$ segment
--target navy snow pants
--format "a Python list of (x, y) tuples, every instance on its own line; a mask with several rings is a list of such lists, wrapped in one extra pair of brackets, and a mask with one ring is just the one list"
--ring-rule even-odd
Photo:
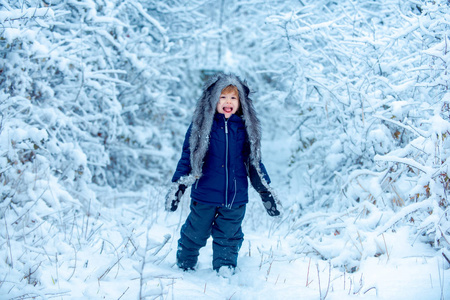
[(200, 248), (205, 246), (209, 237), (212, 236), (213, 240), (213, 269), (217, 271), (223, 266), (235, 268), (237, 264), (238, 252), (242, 245), (244, 235), (242, 231), (241, 226), (245, 214), (246, 204), (240, 206), (231, 208), (219, 207), (200, 203), (192, 200), (190, 206), (191, 211), (184, 224), (181, 229), (180, 238), (178, 242), (177, 261), (178, 268), (186, 269), (193, 269), (197, 263)]

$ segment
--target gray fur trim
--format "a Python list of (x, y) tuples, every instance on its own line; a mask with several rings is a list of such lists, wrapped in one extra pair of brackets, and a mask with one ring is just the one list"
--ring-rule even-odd
[(218, 73), (210, 78), (205, 84), (203, 93), (196, 106), (193, 117), (191, 135), (189, 139), (191, 156), (190, 159), (192, 170), (191, 176), (195, 177), (194, 181), (202, 176), (203, 161), (209, 146), (210, 133), (218, 101), (222, 90), (229, 85), (233, 85), (237, 87), (239, 94), (240, 105), (243, 113), (242, 117), (244, 121), (248, 138), (250, 145), (250, 163), (254, 166), (265, 183), (259, 164), (261, 160), (261, 128), (259, 119), (257, 117), (252, 101), (248, 96), (250, 91), (245, 81), (241, 81), (237, 76), (230, 74)]
[(190, 174), (186, 176), (182, 176), (176, 183), (177, 185), (182, 184), (188, 187), (189, 186), (191, 186), (196, 180), (195, 176), (194, 176), (191, 174)]

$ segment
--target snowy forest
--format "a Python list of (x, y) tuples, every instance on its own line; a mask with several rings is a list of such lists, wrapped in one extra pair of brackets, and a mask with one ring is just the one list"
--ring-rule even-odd
[[(422, 299), (450, 299), (450, 201), (449, 197), (450, 113), (450, 0), (33, 0), (0, 0), (0, 299)], [(197, 271), (183, 272), (174, 265), (179, 230), (189, 212), (189, 192), (185, 195), (177, 212), (165, 212), (164, 201), (195, 106), (205, 81), (216, 72), (234, 73), (247, 81), (262, 125), (262, 158), (284, 210), (281, 218), (268, 216), (256, 192), (252, 189), (243, 226), (245, 241), (239, 253), (238, 268), (232, 277), (220, 277), (211, 268), (211, 244), (202, 249)]]

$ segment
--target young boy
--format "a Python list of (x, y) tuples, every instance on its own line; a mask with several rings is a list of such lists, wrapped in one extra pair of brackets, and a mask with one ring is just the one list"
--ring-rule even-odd
[(200, 248), (204, 247), (209, 237), (213, 237), (213, 269), (217, 271), (223, 266), (234, 270), (237, 264), (238, 252), (242, 244), (244, 235), (241, 228), (248, 199), (248, 176), (255, 190), (260, 194), (269, 216), (279, 216), (281, 205), (274, 197), (269, 186), (270, 180), (264, 166), (261, 162), (261, 137), (260, 124), (249, 95), (249, 87), (236, 76), (219, 73), (211, 78), (206, 84), (202, 95), (198, 102), (193, 116), (193, 120), (187, 132), (183, 146), (182, 155), (172, 179), (173, 185), (166, 198), (166, 210), (175, 212), (187, 186), (192, 185), (191, 196), (190, 213), (181, 229), (177, 255), (177, 266), (184, 270), (194, 269), (197, 263)]

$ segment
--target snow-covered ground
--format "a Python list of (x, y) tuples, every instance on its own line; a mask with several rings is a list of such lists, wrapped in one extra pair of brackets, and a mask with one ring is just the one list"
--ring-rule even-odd
[[(218, 274), (212, 270), (212, 255), (211, 238), (201, 251), (197, 270), (186, 272), (178, 269), (175, 263), (175, 255), (179, 231), (188, 213), (189, 196), (187, 192), (178, 210), (172, 214), (163, 210), (166, 186), (148, 188), (147, 192), (120, 194), (112, 190), (97, 193), (103, 205), (92, 203), (87, 217), (83, 214), (64, 220), (54, 227), (45, 224), (34, 229), (24, 228), (23, 241), (11, 235), (11, 245), (3, 245), (0, 253), (4, 261), (12, 261), (14, 268), (5, 268), (0, 271), (0, 299), (56, 298), (61, 299), (338, 299), (450, 299), (450, 270), (442, 255), (427, 244), (417, 241), (406, 226), (387, 231), (372, 240), (352, 240), (352, 231), (332, 234), (324, 237), (320, 254), (304, 242), (307, 238), (291, 228), (307, 220), (323, 221), (317, 213), (305, 211), (304, 215), (293, 221), (290, 211), (285, 211), (282, 219), (271, 218), (265, 212), (256, 193), (251, 190), (247, 213), (243, 225), (245, 240), (240, 252), (236, 273), (232, 275), (225, 272)], [(293, 204), (302, 196), (298, 194), (289, 194), (279, 179), (288, 151), (280, 145), (281, 140), (263, 143), (263, 152), (267, 160), (266, 164), (273, 178), (273, 184), (284, 203)], [(344, 259), (358, 251), (369, 253), (377, 247), (376, 254), (362, 260), (351, 270), (334, 266), (335, 260), (324, 260), (321, 255)], [(358, 221), (350, 215), (342, 217), (346, 224)], [(27, 256), (29, 263), (21, 265), (23, 256)], [(45, 238), (35, 241), (36, 236)], [(13, 223), (7, 217), (8, 224)]]
[[(186, 1), (142, 0), (22, 1), (0, 0), (0, 181), (0, 299), (414, 299), (450, 299), (449, 151), (450, 147), (449, 6), (447, 0), (425, 1), (360, 0), (336, 1), (258, 1)], [(202, 251), (196, 272), (181, 272), (174, 263), (180, 227), (188, 214), (188, 195), (175, 213), (164, 212), (164, 197), (189, 120), (201, 84), (207, 75), (218, 70), (238, 73), (251, 83), (255, 104), (263, 123), (263, 160), (272, 179), (272, 185), (285, 208), (282, 219), (269, 218), (253, 190), (243, 225), (245, 240), (240, 253), (236, 274), (216, 274), (211, 267), (211, 241)]]
[[(27, 278), (21, 278), (20, 272), (14, 273), (14, 269), (1, 271), (0, 295), (2, 299), (52, 298), (65, 299), (140, 299), (200, 299), (360, 299), (450, 299), (450, 269), (445, 270), (442, 256), (423, 243), (412, 244), (407, 229), (384, 234), (388, 254), (366, 258), (355, 272), (350, 273), (340, 268), (335, 268), (314, 253), (301, 249), (298, 237), (287, 234), (286, 223), (280, 223), (266, 215), (256, 198), (252, 198), (244, 224), (245, 241), (239, 255), (238, 266), (235, 275), (216, 274), (211, 265), (212, 254), (211, 241), (201, 251), (198, 267), (196, 271), (183, 272), (175, 266), (176, 243), (179, 235), (179, 228), (187, 214), (188, 200), (184, 201), (179, 211), (172, 213), (163, 212), (162, 205), (158, 207), (157, 202), (163, 200), (162, 194), (152, 190), (152, 198), (134, 203), (129, 199), (117, 202), (109, 208), (104, 207), (95, 212), (102, 215), (97, 220), (89, 221), (88, 236), (81, 235), (80, 225), (68, 224), (67, 232), (60, 231), (56, 236), (48, 236), (48, 241), (41, 247), (33, 248), (26, 246), (31, 259), (29, 265), (23, 268), (30, 268), (31, 278), (39, 277), (41, 281), (38, 286), (26, 285)], [(11, 248), (13, 259), (25, 252), (24, 245), (12, 244)], [(1, 251), (2, 257), (9, 256), (4, 245)], [(337, 244), (342, 237), (336, 236)]]

